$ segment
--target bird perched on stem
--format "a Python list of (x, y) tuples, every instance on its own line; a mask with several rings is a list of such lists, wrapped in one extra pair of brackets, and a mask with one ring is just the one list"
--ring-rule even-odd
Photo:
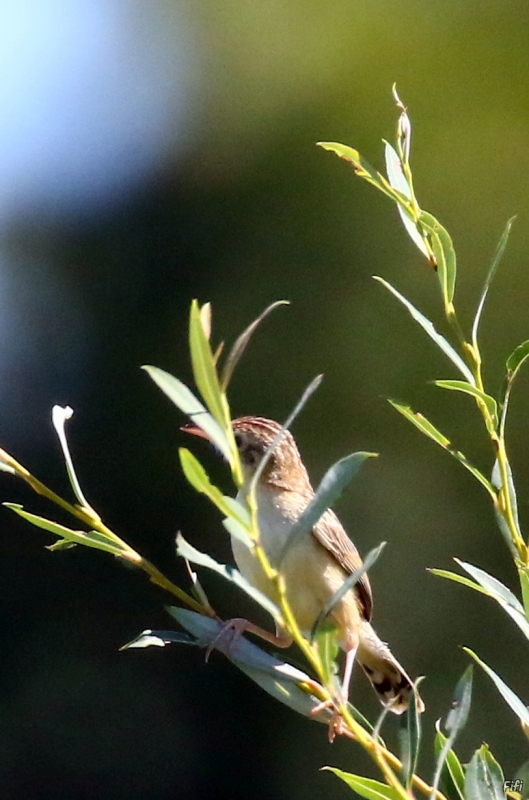
[[(328, 508), (315, 525), (311, 533), (297, 538), (281, 560), (280, 568), (285, 579), (287, 599), (298, 624), (305, 636), (309, 634), (323, 609), (347, 577), (362, 567), (360, 555), (334, 512)], [(347, 700), (350, 680), (355, 659), (359, 662), (378, 695), (381, 703), (395, 714), (401, 714), (407, 709), (414, 687), (411, 680), (385, 643), (380, 640), (370, 623), (372, 608), (372, 593), (367, 575), (363, 574), (353, 588), (347, 592), (329, 615), (337, 631), (337, 643), (347, 653), (342, 686), (343, 697)], [(294, 439), (290, 432), (284, 431), (258, 481), (255, 492), (258, 510), (258, 521), (261, 544), (271, 565), (278, 568), (285, 543), (293, 526), (314, 497), (314, 491)], [(239, 492), (239, 499), (248, 493), (251, 481), (265, 454), (282, 428), (277, 422), (260, 417), (248, 416), (233, 420), (233, 428), (242, 464), (244, 480)], [(232, 536), (232, 550), (239, 570), (250, 583), (274, 601), (278, 601), (276, 588), (263, 571), (255, 555), (238, 539)], [(256, 633), (280, 646), (290, 646), (291, 638), (278, 628), (276, 637), (243, 620), (240, 629)], [(187, 432), (204, 437), (203, 431), (191, 423), (184, 428)], [(417, 694), (417, 705), (421, 712), (425, 707)]]

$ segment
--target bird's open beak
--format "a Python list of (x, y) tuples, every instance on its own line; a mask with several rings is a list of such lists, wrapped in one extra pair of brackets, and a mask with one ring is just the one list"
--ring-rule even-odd
[(198, 426), (194, 422), (189, 422), (179, 428), (182, 431), (210, 441), (210, 437)]

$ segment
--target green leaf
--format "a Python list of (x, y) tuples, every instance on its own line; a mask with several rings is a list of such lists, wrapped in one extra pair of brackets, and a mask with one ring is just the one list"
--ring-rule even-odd
[[(385, 156), (387, 172), (390, 184), (394, 188), (411, 200), (412, 192), (408, 182), (404, 174), (401, 161), (395, 149), (387, 142), (385, 142)], [(411, 218), (405, 211), (400, 203), (397, 206), (401, 219), (408, 234), (414, 243), (427, 259), (430, 256), (424, 240), (424, 235), (417, 225), (416, 221)]]
[(412, 317), (423, 329), (459, 370), (470, 384), (475, 384), (474, 378), (470, 369), (445, 337), (438, 333), (433, 324), (401, 294), (390, 284), (378, 276), (373, 278), (384, 286), (405, 306)]
[(456, 276), (456, 257), (451, 238), (447, 231), (432, 215), (425, 211), (421, 211), (420, 219), (420, 223), (431, 236), (431, 242), (435, 259), (437, 266), (437, 271), (446, 311), (453, 309), (453, 300), (455, 288)]
[(314, 624), (311, 634), (311, 639), (322, 623), (324, 623), (333, 610), (341, 601), (347, 592), (351, 590), (361, 578), (377, 560), (386, 544), (386, 542), (382, 542), (379, 546), (370, 551), (366, 557), (362, 566), (347, 577), (339, 588), (335, 592), (319, 614)]
[(120, 647), (120, 651), (124, 651), (130, 649), (139, 649), (146, 648), (151, 646), (162, 647), (172, 643), (176, 643), (196, 645), (196, 640), (187, 633), (174, 631), (154, 631), (149, 629), (144, 631), (131, 641)]
[[(222, 524), (229, 534), (240, 541), (251, 550), (255, 547), (254, 542), (248, 534), (246, 527), (241, 525), (237, 520), (232, 517), (228, 517), (222, 520)], [(229, 498), (224, 497), (225, 500)]]
[(503, 788), (504, 780), (501, 768), (488, 749), (487, 745), (483, 745), (480, 749), (476, 751), (469, 764), (466, 771), (465, 782), (465, 794), (466, 800), (505, 800), (505, 794)]
[(458, 734), (462, 730), (466, 723), (470, 709), (472, 690), (473, 669), (470, 665), (465, 671), (456, 686), (452, 707), (447, 716), (445, 725), (449, 735), (444, 741), (439, 754), (436, 764), (432, 786), (432, 791), (430, 795), (430, 800), (435, 800), (436, 793), (438, 789), (441, 775), (450, 752)]
[(502, 387), (500, 393), (499, 405), (501, 410), (501, 423), (500, 428), (502, 437), (504, 433), (506, 418), (511, 390), (515, 379), (522, 365), (529, 357), (529, 339), (518, 346), (509, 356), (506, 363), (506, 367), (507, 373)]
[(522, 594), (523, 603), (525, 615), (527, 620), (529, 620), (529, 567), (519, 567), (519, 576)]
[(52, 410), (52, 422), (58, 436), (64, 458), (70, 483), (74, 493), (79, 503), (82, 507), (90, 509), (91, 507), (84, 496), (77, 478), (66, 438), (65, 427), (65, 422), (73, 416), (73, 410), (68, 406), (64, 408), (56, 404)]
[(102, 534), (97, 534), (91, 531), (87, 533), (80, 531), (75, 531), (49, 520), (25, 511), (21, 505), (12, 503), (3, 503), (4, 506), (10, 509), (20, 516), (28, 521), (35, 526), (50, 532), (59, 537), (60, 541), (59, 543), (60, 547), (55, 549), (65, 549), (64, 540), (101, 550), (116, 555), (123, 555), (122, 549)]
[(482, 570), (456, 558), (454, 560), (480, 584), (489, 596), (493, 598), (511, 617), (519, 627), (529, 640), (529, 623), (526, 618), (523, 606), (515, 595), (503, 584), (499, 580)]
[(408, 209), (411, 216), (411, 205), (407, 197), (402, 193), (393, 188), (388, 181), (363, 158), (358, 151), (348, 146), (339, 143), (331, 142), (319, 142), (316, 144), (326, 150), (333, 152), (341, 158), (353, 166), (354, 171), (357, 175), (373, 185), (400, 206)]
[(505, 683), (494, 670), (493, 670), (478, 657), (471, 649), (464, 647), (463, 650), (469, 654), (483, 669), (493, 681), (496, 687), (506, 702), (518, 717), (523, 724), (529, 725), (529, 711), (526, 706), (522, 701)]
[[(201, 464), (191, 452), (184, 448), (179, 448), (179, 455), (181, 464), (185, 477), (194, 488), (208, 497), (226, 517), (234, 519), (242, 529), (251, 530), (251, 525), (248, 512), (237, 500), (224, 496), (220, 490), (212, 484), (205, 470)], [(247, 546), (251, 548), (252, 544), (251, 540), (247, 535)]]
[(227, 357), (222, 371), (222, 375), (220, 383), (223, 392), (225, 392), (231, 379), (236, 366), (243, 354), (253, 334), (262, 321), (267, 317), (272, 310), (282, 305), (289, 305), (289, 301), (284, 300), (280, 300), (269, 305), (243, 332), (237, 339), (233, 345)]
[(227, 436), (218, 423), (188, 388), (177, 378), (157, 367), (147, 365), (142, 367), (157, 385), (182, 412), (191, 418), (194, 423), (202, 429), (207, 436), (218, 448), (231, 465), (233, 465), (233, 456)]
[[(509, 497), (512, 510), (515, 527), (521, 539), (522, 538), (519, 523), (517, 497), (511, 467), (507, 460), (506, 467), (506, 474)], [(518, 555), (513, 539), (512, 533), (508, 523), (498, 503), (494, 502), (494, 509), (497, 523), (509, 547), (516, 559)], [(499, 492), (502, 488), (502, 475), (498, 459), (497, 458), (492, 469), (491, 482), (492, 484)]]
[[(331, 716), (330, 709), (324, 709), (314, 716), (312, 711), (321, 704), (319, 699), (310, 693), (310, 687), (315, 685), (311, 678), (299, 669), (270, 655), (242, 636), (235, 637), (223, 636), (225, 630), (223, 624), (218, 621), (181, 608), (169, 607), (168, 611), (181, 625), (195, 637), (199, 646), (212, 647), (220, 651), (236, 666), (269, 694), (298, 713), (324, 723), (328, 723)], [(309, 691), (300, 689), (303, 684)]]
[(271, 601), (268, 597), (254, 587), (234, 568), (228, 565), (220, 564), (208, 555), (197, 550), (185, 540), (179, 532), (177, 538), (177, 551), (178, 555), (193, 563), (215, 571), (241, 589), (272, 615), (272, 617), (280, 623), (282, 623), (282, 616), (276, 604)]
[(417, 706), (417, 695), (413, 691), (410, 696), (410, 701), (409, 706), (405, 713), (400, 718), (399, 736), (400, 746), (400, 754), (403, 770), (403, 774), (408, 791), (411, 791), (413, 776), (417, 768), (421, 738), (421, 715)]
[[(441, 773), (441, 786), (443, 793), (447, 796), (448, 800), (465, 800), (464, 795), (464, 772), (460, 761), (454, 750), (450, 749), (447, 753), (446, 760)], [(438, 759), (447, 738), (440, 729), (440, 721), (436, 721), (436, 735), (434, 745), (435, 754)]]
[(326, 510), (334, 505), (347, 485), (358, 472), (363, 463), (369, 458), (376, 457), (376, 453), (358, 452), (349, 455), (341, 459), (328, 469), (320, 483), (313, 498), (308, 506), (292, 528), (280, 554), (277, 567), (280, 566), (286, 554), (295, 541), (310, 532)]
[(488, 273), (486, 278), (478, 304), (476, 313), (472, 327), (472, 342), (475, 350), (478, 352), (478, 330), (482, 313), (488, 292), (490, 286), (502, 257), (507, 243), (512, 225), (516, 217), (512, 217), (507, 223), (501, 237), (497, 247)]
[(208, 409), (220, 426), (224, 431), (227, 422), (218, 378), (210, 345), (203, 328), (200, 316), (200, 309), (197, 301), (193, 300), (190, 311), (189, 338), (192, 365), (195, 382)]
[(494, 430), (497, 423), (497, 403), (493, 398), (473, 385), (466, 382), (455, 380), (436, 380), (434, 382), (436, 386), (450, 390), (462, 392), (472, 396), (475, 398), (480, 400), (485, 404), (494, 423)]
[(333, 773), (343, 781), (359, 795), (367, 800), (400, 800), (401, 796), (396, 790), (376, 780), (359, 776), (349, 773), (343, 771), (333, 767), (325, 767), (322, 769)]
[(317, 375), (306, 388), (297, 404), (267, 449), (256, 470), (251, 481), (249, 492), (250, 494), (254, 492), (259, 480), (275, 449), (281, 440), (286, 430), (290, 428), (294, 420), (305, 406), (308, 400), (317, 389), (323, 380), (323, 375)]
[(337, 671), (336, 660), (339, 652), (339, 648), (336, 641), (337, 635), (336, 625), (331, 624), (320, 626), (314, 637), (314, 642), (317, 646), (323, 668), (323, 681), (327, 686), (334, 681)]
[(493, 485), (487, 479), (466, 457), (463, 453), (452, 448), (450, 440), (443, 434), (428, 420), (421, 414), (412, 410), (410, 406), (388, 398), (388, 402), (401, 414), (423, 433), (439, 445), (448, 452), (474, 476), (487, 490), (495, 502), (497, 500)]

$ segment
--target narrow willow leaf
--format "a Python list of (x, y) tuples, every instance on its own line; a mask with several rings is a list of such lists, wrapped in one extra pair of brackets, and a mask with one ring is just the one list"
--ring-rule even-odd
[(405, 713), (400, 718), (399, 737), (402, 768), (407, 790), (411, 791), (412, 780), (417, 768), (421, 738), (421, 715), (417, 703), (417, 695), (413, 691), (410, 696), (410, 701), (409, 706)]
[(254, 587), (234, 568), (228, 565), (220, 564), (207, 554), (201, 552), (197, 550), (185, 540), (183, 536), (179, 533), (177, 536), (177, 553), (182, 557), (197, 565), (213, 570), (237, 586), (241, 589), (272, 615), (274, 619), (281, 623), (282, 617), (277, 605), (273, 602), (261, 592)]
[(68, 406), (64, 408), (56, 404), (52, 410), (52, 422), (58, 436), (63, 453), (70, 483), (74, 493), (78, 501), (81, 506), (89, 509), (91, 508), (84, 496), (77, 478), (66, 437), (65, 428), (65, 422), (73, 416), (73, 409)]
[(496, 493), (492, 484), (466, 457), (463, 453), (452, 448), (450, 440), (443, 434), (428, 420), (421, 414), (412, 410), (409, 406), (388, 398), (388, 402), (401, 414), (423, 433), (430, 438), (448, 452), (472, 474), (487, 490), (494, 501), (497, 500)]
[[(220, 651), (236, 666), (269, 694), (292, 709), (301, 714), (321, 722), (328, 722), (331, 715), (330, 709), (324, 709), (314, 717), (313, 711), (321, 702), (309, 692), (315, 684), (311, 678), (299, 669), (270, 655), (242, 636), (235, 637), (223, 636), (225, 628), (221, 622), (181, 608), (169, 607), (169, 612), (181, 625), (195, 637), (199, 646), (208, 647), (213, 646)], [(309, 691), (304, 691), (300, 686), (304, 686)]]
[(0, 471), (1, 471), (14, 475), (18, 474), (16, 472), (16, 470), (12, 466), (8, 464), (0, 457)]
[(473, 670), (471, 665), (465, 671), (456, 686), (451, 711), (448, 713), (445, 725), (449, 734), (443, 744), (437, 760), (432, 787), (432, 791), (430, 795), (430, 800), (435, 800), (442, 772), (449, 754), (452, 749), (457, 736), (464, 727), (468, 718), (471, 703)]
[[(41, 517), (25, 511), (21, 505), (10, 503), (3, 503), (3, 505), (11, 510), (37, 527), (52, 533), (60, 538), (61, 542), (65, 540), (97, 549), (116, 555), (123, 555), (122, 549), (110, 540), (105, 540), (104, 535), (94, 536), (92, 532), (85, 533), (81, 531), (74, 531), (59, 524)], [(61, 547), (56, 549), (65, 549), (61, 543)]]
[(198, 460), (190, 451), (185, 448), (180, 448), (179, 451), (180, 462), (185, 476), (188, 481), (197, 491), (206, 495), (226, 517), (234, 518), (242, 527), (250, 528), (250, 522), (248, 513), (242, 505), (232, 498), (225, 497), (219, 489), (211, 483), (206, 471), (202, 465)]
[(462, 392), (472, 396), (480, 400), (485, 404), (494, 423), (494, 427), (496, 426), (498, 417), (497, 410), (497, 403), (491, 396), (480, 390), (474, 385), (466, 382), (455, 380), (434, 380), (436, 386), (449, 390)]
[(317, 646), (323, 668), (323, 681), (325, 685), (329, 685), (335, 681), (337, 670), (336, 660), (339, 652), (339, 648), (337, 644), (337, 633), (336, 626), (331, 624), (321, 626), (314, 636), (314, 642)]
[(501, 237), (497, 247), (482, 290), (472, 328), (472, 343), (477, 353), (478, 351), (478, 331), (482, 313), (488, 292), (498, 266), (504, 253), (512, 225), (516, 217), (512, 217), (507, 223)]
[(323, 375), (317, 375), (310, 383), (304, 391), (300, 399), (291, 413), (267, 449), (257, 468), (251, 481), (249, 493), (253, 493), (275, 449), (281, 440), (284, 434), (290, 427), (295, 419), (304, 407), (308, 400), (317, 389), (323, 380)]
[(466, 800), (505, 800), (504, 783), (503, 774), (499, 765), (489, 752), (487, 745), (483, 745), (480, 749), (476, 751), (467, 767), (465, 779), (465, 794)]
[(226, 421), (219, 382), (210, 345), (201, 322), (199, 305), (197, 301), (193, 300), (190, 311), (189, 334), (189, 342), (193, 372), (196, 385), (208, 409), (221, 428), (224, 430)]
[(525, 725), (529, 725), (529, 711), (526, 706), (522, 701), (507, 685), (499, 676), (499, 675), (480, 659), (471, 649), (464, 647), (463, 649), (480, 665), (493, 681), (496, 687), (508, 705)]
[(226, 359), (223, 369), (220, 384), (223, 392), (225, 392), (231, 379), (236, 366), (243, 354), (253, 334), (262, 321), (267, 317), (272, 310), (282, 305), (289, 305), (289, 301), (284, 300), (280, 300), (269, 305), (243, 332), (237, 339), (233, 345)]
[(246, 527), (244, 527), (232, 517), (227, 517), (221, 522), (230, 535), (242, 542), (248, 549), (253, 550), (255, 544), (254, 542), (248, 533)]
[(497, 579), (482, 570), (456, 558), (456, 563), (473, 577), (477, 583), (451, 572), (434, 569), (430, 570), (433, 574), (444, 577), (467, 586), (492, 598), (505, 610), (529, 640), (529, 623), (526, 618), (523, 607), (513, 593)]
[(432, 247), (437, 267), (438, 277), (446, 310), (453, 308), (452, 304), (455, 290), (456, 276), (456, 255), (453, 246), (452, 240), (447, 230), (439, 223), (437, 219), (427, 212), (421, 210), (420, 222), (430, 235)]
[(526, 619), (529, 620), (529, 567), (520, 567), (519, 570), (519, 576), (521, 587), (523, 603)]
[(120, 647), (120, 651), (124, 651), (130, 649), (139, 649), (153, 646), (160, 647), (164, 647), (169, 644), (176, 643), (196, 645), (196, 639), (191, 636), (187, 633), (174, 631), (155, 631), (148, 629), (140, 634), (133, 640)]
[(315, 622), (312, 630), (311, 637), (326, 620), (333, 610), (341, 601), (347, 592), (351, 590), (365, 573), (369, 570), (379, 557), (387, 542), (382, 542), (380, 545), (369, 552), (364, 561), (362, 567), (356, 570), (345, 579), (343, 583), (335, 592), (319, 614)]
[[(450, 749), (447, 754), (445, 764), (442, 769), (440, 782), (443, 793), (447, 796), (448, 800), (465, 800), (464, 795), (464, 779), (465, 779), (463, 767), (458, 757), (453, 749)], [(435, 757), (439, 758), (442, 749), (447, 739), (440, 729), (440, 721), (436, 721), (436, 735), (434, 743)]]
[(212, 323), (212, 312), (211, 303), (207, 301), (200, 309), (199, 315), (201, 324), (205, 337), (209, 341), (211, 337)]
[(363, 463), (369, 458), (376, 457), (376, 453), (357, 452), (341, 459), (328, 469), (320, 483), (312, 500), (308, 506), (292, 528), (281, 552), (278, 562), (278, 569), (287, 552), (298, 539), (308, 534), (326, 510), (334, 505), (347, 485), (358, 472)]
[[(387, 173), (390, 185), (411, 200), (412, 193), (407, 180), (404, 174), (399, 156), (393, 147), (387, 142), (385, 142), (385, 156)], [(411, 239), (421, 252), (429, 259), (429, 254), (421, 231), (418, 227), (416, 221), (410, 218), (400, 203), (397, 206), (400, 217), (407, 232)]]
[(401, 800), (402, 795), (394, 789), (376, 780), (355, 775), (333, 767), (323, 767), (322, 769), (333, 773), (343, 781), (361, 797), (367, 800)]
[(59, 539), (54, 543), (50, 545), (46, 545), (45, 548), (46, 549), (53, 552), (54, 551), (66, 550), (71, 549), (77, 547), (77, 543), (63, 539)]
[(412, 317), (423, 329), (459, 370), (468, 382), (475, 385), (475, 380), (470, 369), (445, 337), (438, 333), (433, 324), (401, 294), (390, 284), (378, 276), (373, 278), (384, 286), (405, 306)]
[(348, 146), (339, 143), (331, 142), (319, 142), (316, 144), (326, 150), (333, 152), (351, 165), (357, 175), (373, 185), (383, 193), (399, 205), (409, 209), (410, 216), (411, 214), (411, 204), (406, 196), (391, 186), (388, 181), (363, 158), (358, 151)]
[[(519, 537), (522, 538), (521, 533), (518, 514), (518, 507), (516, 490), (510, 464), (507, 460), (506, 467), (506, 473), (510, 504), (512, 509), (514, 524)], [(499, 505), (495, 503), (495, 512), (497, 521), (501, 531), (509, 544), (511, 550), (517, 554), (516, 548), (513, 540), (513, 536), (506, 519)], [(502, 476), (499, 462), (497, 458), (492, 469), (491, 482), (492, 484), (499, 492), (502, 488)]]
[(529, 339), (518, 346), (510, 355), (507, 360), (506, 365), (507, 373), (500, 392), (499, 404), (501, 411), (501, 433), (503, 436), (510, 395), (514, 381), (522, 365), (529, 357)]
[(228, 439), (221, 427), (204, 406), (180, 380), (160, 368), (146, 365), (142, 367), (157, 385), (182, 412), (191, 418), (194, 423), (203, 430), (207, 436), (218, 448), (232, 466), (233, 457)]

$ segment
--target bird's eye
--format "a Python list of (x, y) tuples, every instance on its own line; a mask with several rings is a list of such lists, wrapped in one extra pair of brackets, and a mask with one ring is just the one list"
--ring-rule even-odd
[(243, 442), (242, 438), (239, 434), (235, 434), (235, 442), (238, 449), (240, 449)]

